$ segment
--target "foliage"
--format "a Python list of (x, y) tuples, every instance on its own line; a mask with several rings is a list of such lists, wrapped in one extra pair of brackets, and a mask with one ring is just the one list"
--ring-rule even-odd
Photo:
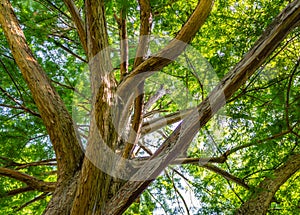
[[(217, 173), (204, 168), (200, 165), (189, 164), (168, 167), (154, 182), (124, 214), (232, 214), (245, 201), (249, 198), (252, 188), (256, 187), (265, 177), (272, 177), (273, 171), (285, 161), (289, 155), (299, 152), (300, 86), (299, 52), (300, 48), (299, 28), (296, 28), (258, 71), (234, 96), (224, 109), (217, 114), (199, 133), (190, 146), (187, 153), (189, 157), (218, 157), (231, 150), (240, 147), (237, 151), (231, 152), (225, 162), (214, 165), (241, 179), (250, 186), (248, 190)], [(218, 82), (242, 57), (251, 47), (266, 27), (288, 2), (281, 0), (259, 0), (231, 1), (218, 0), (205, 24), (191, 43), (192, 49), (184, 52), (178, 60), (147, 80), (145, 86), (145, 100), (150, 99), (162, 86), (168, 92), (151, 106), (148, 112), (155, 113), (146, 120), (153, 119), (195, 106), (201, 102)], [(85, 104), (86, 89), (81, 79), (86, 66), (84, 55), (76, 30), (70, 20), (70, 15), (62, 1), (33, 0), (13, 1), (13, 5), (31, 48), (65, 103), (70, 113), (76, 112), (80, 102)], [(2, 29), (0, 29), (0, 73), (1, 77), (0, 86), (0, 163), (1, 167), (19, 168), (11, 162), (25, 164), (56, 158), (49, 137), (40, 117), (37, 108), (7, 45)], [(151, 0), (153, 19), (152, 35), (156, 38), (173, 38), (193, 11), (198, 1), (168, 0)], [(118, 50), (120, 44), (117, 23), (114, 17), (125, 5), (128, 28), (128, 38), (130, 46), (130, 69), (131, 71), (138, 38), (139, 24), (139, 10), (137, 1), (106, 1), (106, 12), (110, 47)], [(6, 197), (7, 192), (24, 186), (21, 182), (7, 177), (0, 177), (1, 214), (41, 214), (50, 199), (51, 194), (17, 211), (21, 206), (43, 193), (32, 191)], [(269, 214), (295, 214), (300, 212), (299, 171), (279, 189), (269, 210)], [(45, 181), (56, 182), (55, 165), (45, 166), (28, 166), (20, 171)], [(166, 136), (174, 129), (174, 125), (170, 125), (143, 137), (144, 144), (151, 149), (157, 149)], [(155, 39), (150, 49), (153, 53), (167, 43), (162, 39), (161, 45)], [(80, 121), (82, 128), (82, 139), (86, 133), (85, 121)], [(117, 78), (121, 77), (116, 59), (114, 65)], [(83, 1), (75, 1), (79, 9), (84, 7)], [(117, 50), (115, 56), (119, 57)]]

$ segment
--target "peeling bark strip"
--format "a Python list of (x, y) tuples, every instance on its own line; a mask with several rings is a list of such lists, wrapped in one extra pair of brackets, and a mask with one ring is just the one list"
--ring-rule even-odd
[(0, 23), (3, 29), (14, 58), (21, 71), (23, 76), (29, 87), (47, 130), (55, 151), (58, 165), (58, 169), (59, 181), (72, 177), (74, 173), (78, 170), (83, 154), (77, 134), (73, 126), (73, 121), (60, 97), (51, 84), (46, 74), (36, 60), (27, 44), (25, 36), (14, 13), (11, 5), (8, 0), (0, 0)]
[(273, 197), (278, 189), (294, 174), (300, 169), (300, 154), (296, 154), (289, 157), (289, 158), (284, 165), (278, 168), (274, 172), (273, 177), (269, 178), (265, 178), (259, 185), (259, 186), (251, 196), (249, 200), (242, 205), (240, 209), (237, 210), (236, 215), (264, 215), (266, 214)]
[[(300, 1), (296, 0), (288, 5), (275, 19), (248, 53), (244, 57), (222, 80), (209, 95), (196, 109), (199, 117), (195, 113), (183, 121), (150, 159), (149, 163), (156, 159), (160, 159), (156, 163), (156, 165), (146, 164), (142, 172), (139, 172), (133, 176), (133, 180), (128, 181), (110, 201), (106, 206), (105, 214), (115, 215), (123, 213), (160, 173), (166, 166), (186, 149), (199, 129), (207, 123), (213, 115), (215, 113), (225, 104), (224, 97), (227, 101), (241, 85), (242, 86), (245, 82), (275, 49), (291, 30), (299, 24), (300, 16)], [(134, 181), (135, 178), (139, 178), (139, 174), (149, 175), (149, 181)]]

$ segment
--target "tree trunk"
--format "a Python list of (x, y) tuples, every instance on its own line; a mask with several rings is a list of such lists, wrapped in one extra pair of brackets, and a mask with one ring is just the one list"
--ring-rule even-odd
[[(92, 109), (89, 136), (85, 156), (81, 144), (71, 117), (58, 94), (52, 86), (46, 74), (37, 62), (28, 46), (24, 35), (11, 6), (8, 0), (1, 0), (0, 9), (0, 22), (15, 59), (30, 89), (51, 139), (56, 155), (58, 166), (58, 181), (53, 196), (44, 213), (48, 215), (82, 215), (106, 214), (118, 215), (125, 211), (159, 174), (166, 167), (180, 154), (186, 150), (196, 133), (225, 103), (255, 71), (275, 49), (285, 37), (299, 22), (299, 1), (292, 2), (275, 20), (253, 47), (229, 74), (225, 76), (219, 84), (205, 100), (196, 108), (188, 116), (149, 160), (150, 162), (158, 158), (159, 162), (154, 165), (145, 164), (143, 171), (137, 172), (132, 179), (125, 182), (114, 178), (114, 174), (108, 174), (108, 172), (119, 171), (120, 164), (113, 161), (108, 152), (110, 150), (115, 153), (122, 141), (118, 135), (121, 129), (126, 129), (129, 125), (129, 113), (134, 100), (132, 96), (136, 91), (136, 87), (156, 71), (160, 70), (178, 57), (195, 35), (204, 22), (209, 13), (212, 6), (212, 0), (201, 0), (191, 16), (179, 32), (175, 39), (155, 56), (143, 61), (142, 56), (137, 56), (134, 70), (124, 78), (118, 87), (112, 72), (111, 61), (108, 48), (108, 39), (106, 27), (104, 0), (85, 0), (86, 19), (85, 23), (80, 19), (78, 11), (72, 1), (65, 0), (79, 32), (79, 36), (89, 61), (92, 96)], [(274, 172), (275, 179), (265, 179), (260, 186), (263, 191), (254, 193), (260, 197), (254, 197), (240, 208), (238, 214), (250, 214), (258, 204), (259, 215), (265, 213), (275, 192), (297, 169), (299, 165), (299, 155), (288, 160), (287, 164)], [(145, 8), (146, 18), (143, 26), (145, 31), (141, 31), (141, 36), (146, 32), (150, 32), (151, 26), (150, 22), (151, 14), (149, 2), (140, 0), (140, 4)], [(126, 101), (121, 112), (115, 113), (115, 103), (118, 97)], [(146, 174), (150, 177), (145, 181), (134, 181), (135, 177)], [(140, 133), (141, 116), (137, 117), (135, 129)], [(130, 148), (126, 147), (127, 151), (123, 155), (127, 158)], [(141, 115), (142, 107), (135, 108)], [(105, 165), (105, 171), (98, 166)], [(142, 98), (136, 104), (144, 102)], [(131, 139), (137, 139), (138, 135)], [(195, 113), (196, 117), (190, 115)], [(122, 169), (124, 173), (128, 170)]]

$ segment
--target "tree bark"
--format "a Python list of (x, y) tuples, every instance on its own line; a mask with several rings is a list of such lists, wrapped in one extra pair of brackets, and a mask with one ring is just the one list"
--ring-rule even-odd
[[(183, 121), (166, 140), (143, 167), (126, 183), (110, 201), (106, 206), (106, 214), (120, 214), (126, 210), (134, 201), (149, 185), (160, 173), (161, 171), (179, 155), (186, 150), (193, 138), (201, 127), (203, 127), (220, 108), (225, 105), (226, 101), (233, 95), (235, 91), (247, 81), (256, 70), (277, 47), (287, 34), (299, 24), (300, 16), (300, 1), (294, 1), (287, 6), (274, 20), (268, 27), (249, 52), (244, 57), (220, 82), (209, 95), (198, 107), (193, 110), (192, 114)], [(135, 179), (139, 179), (148, 175), (147, 179), (138, 181)]]
[(90, 79), (92, 91), (92, 109), (90, 127), (90, 131), (86, 151), (86, 155), (83, 163), (75, 199), (70, 213), (75, 215), (82, 214), (88, 215), (95, 214), (101, 214), (105, 204), (108, 199), (111, 192), (111, 185), (112, 177), (96, 165), (103, 162), (109, 170), (112, 163), (108, 154), (105, 153), (107, 145), (113, 152), (117, 143), (117, 133), (113, 123), (112, 108), (115, 94), (116, 82), (112, 73), (112, 68), (108, 46), (108, 39), (106, 27), (105, 12), (104, 1), (94, 0), (85, 0), (86, 17), (87, 39), (90, 75)]
[(300, 169), (300, 154), (297, 154), (290, 156), (288, 160), (282, 166), (275, 170), (272, 177), (267, 177), (259, 184), (258, 188), (254, 191), (249, 200), (240, 207), (235, 214), (238, 215), (265, 215), (267, 212), (273, 198), (275, 194), (282, 185), (295, 173)]
[[(56, 154), (58, 169), (58, 182), (51, 200), (44, 213), (49, 214), (76, 214), (122, 214), (132, 203), (160, 173), (171, 162), (186, 149), (197, 132), (225, 103), (234, 93), (255, 71), (275, 49), (288, 33), (299, 23), (300, 13), (299, 1), (291, 2), (268, 28), (254, 46), (229, 74), (225, 76), (219, 84), (199, 106), (190, 112), (195, 116), (188, 117), (180, 124), (159, 149), (144, 166), (142, 170), (138, 172), (125, 184), (119, 190), (112, 187), (112, 182), (116, 183), (114, 178), (97, 167), (98, 163), (105, 163), (112, 170), (116, 169), (115, 163), (111, 161), (105, 150), (106, 145), (113, 151), (117, 150), (119, 128), (115, 128), (112, 115), (116, 94), (129, 102), (124, 105), (125, 111), (129, 112), (133, 99), (131, 95), (139, 84), (152, 74), (166, 66), (182, 52), (202, 25), (209, 13), (212, 6), (212, 0), (201, 0), (190, 18), (173, 41), (163, 49), (155, 56), (142, 62), (141, 58), (137, 58), (136, 68), (123, 80), (117, 90), (116, 81), (111, 73), (112, 69), (108, 47), (108, 39), (106, 27), (104, 0), (85, 0), (86, 28), (86, 39), (83, 33), (83, 23), (72, 1), (65, 0), (79, 31), (83, 46), (88, 56), (90, 68), (93, 107), (90, 125), (90, 131), (86, 151), (86, 156), (84, 157), (80, 142), (71, 117), (58, 94), (52, 86), (46, 74), (36, 60), (28, 46), (24, 35), (11, 6), (8, 0), (0, 0), (0, 23), (3, 29), (13, 55), (30, 89), (48, 132)], [(287, 167), (283, 167), (275, 171), (275, 179), (266, 180), (260, 187), (270, 189), (274, 194), (279, 186), (287, 180), (299, 164), (299, 156), (286, 163)], [(22, 181), (28, 185), (46, 192), (53, 190), (53, 185), (44, 189), (44, 184), (23, 174), (0, 169), (3, 173)], [(270, 195), (267, 191), (262, 198), (269, 202)], [(250, 208), (255, 204), (246, 203), (241, 209)], [(145, 174), (149, 176), (147, 180), (135, 181), (136, 178), (144, 178)], [(127, 125), (120, 116), (121, 121), (117, 125)], [(128, 116), (127, 112), (121, 116)], [(268, 184), (273, 184), (270, 188)]]
[(7, 0), (1, 0), (0, 7), (0, 23), (3, 29), (14, 58), (33, 96), (35, 102), (38, 108), (49, 135), (55, 151), (57, 160), (59, 181), (60, 182), (73, 176), (80, 168), (80, 164), (83, 157), (83, 153), (77, 132), (74, 128), (72, 119), (60, 97), (53, 87), (45, 72), (36, 60), (27, 43), (25, 37), (9, 1)]

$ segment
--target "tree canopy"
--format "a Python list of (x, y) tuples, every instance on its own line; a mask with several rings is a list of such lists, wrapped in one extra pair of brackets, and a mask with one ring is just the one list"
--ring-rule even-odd
[(0, 122), (0, 214), (213, 214), (300, 214), (300, 153), (299, 149), (300, 131), (300, 30), (300, 1), (267, 0), (219, 1), (147, 0), (132, 1), (122, 0), (110, 1), (84, 0), (0, 0)]

